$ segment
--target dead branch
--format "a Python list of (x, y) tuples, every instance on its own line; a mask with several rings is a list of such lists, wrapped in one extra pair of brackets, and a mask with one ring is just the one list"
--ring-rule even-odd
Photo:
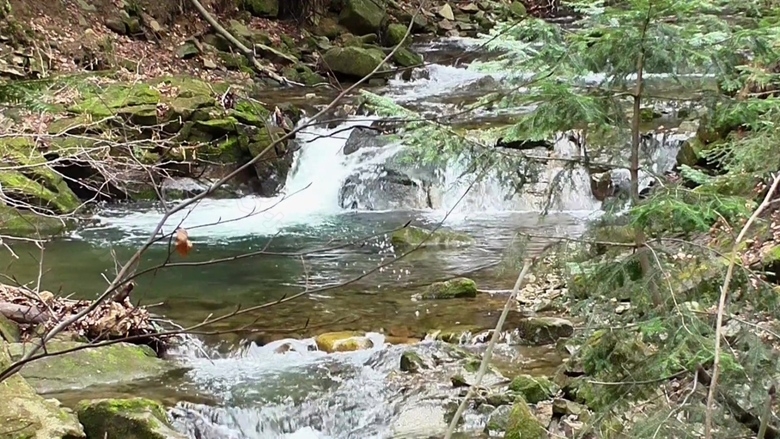
[(291, 81), (278, 74), (260, 63), (255, 56), (254, 51), (244, 45), (222, 26), (219, 23), (202, 5), (199, 0), (190, 0), (191, 3), (211, 26), (241, 52), (253, 65), (255, 69), (284, 85), (291, 84), (299, 86), (303, 86), (303, 84)]
[(712, 412), (717, 388), (720, 369), (720, 356), (724, 314), (725, 314), (726, 302), (736, 262), (741, 244), (748, 230), (761, 214), (772, 202), (772, 198), (780, 182), (780, 172), (774, 178), (772, 183), (765, 197), (761, 203), (746, 222), (740, 231), (732, 247), (727, 272), (721, 289), (717, 311), (714, 354), (712, 373), (712, 381), (709, 387), (709, 391), (706, 404), (705, 421), (705, 438), (712, 438)]

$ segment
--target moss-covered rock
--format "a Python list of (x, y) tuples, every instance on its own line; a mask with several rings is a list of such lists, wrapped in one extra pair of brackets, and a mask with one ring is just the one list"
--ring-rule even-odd
[(165, 409), (158, 402), (143, 398), (132, 398), (128, 399), (106, 399), (83, 401), (78, 405), (78, 418), (89, 438), (155, 439), (185, 439), (187, 436), (177, 432), (171, 428)]
[(0, 314), (0, 344), (5, 340), (6, 342), (13, 343), (18, 342), (20, 337), (20, 329), (18, 325), (14, 322), (8, 319), (4, 316)]
[(252, 14), (252, 15), (262, 17), (274, 17), (278, 16), (279, 10), (279, 0), (244, 0), (244, 8)]
[(385, 56), (381, 50), (351, 46), (347, 47), (335, 47), (329, 50), (323, 55), (323, 59), (329, 68), (336, 73), (355, 78), (361, 78), (371, 74), (372, 71), (382, 64)]
[(544, 345), (554, 343), (560, 339), (572, 336), (574, 329), (571, 322), (562, 318), (548, 317), (532, 317), (519, 322), (517, 329), (518, 335), (527, 342), (537, 345)]
[(421, 297), (428, 300), (464, 298), (472, 298), (477, 296), (477, 288), (476, 284), (473, 280), (466, 278), (457, 278), (442, 282), (436, 282), (428, 286)]
[(339, 16), (339, 23), (355, 34), (361, 35), (378, 32), (382, 27), (387, 17), (385, 10), (382, 3), (371, 0), (344, 0), (343, 7)]
[(412, 248), (417, 246), (426, 247), (458, 247), (471, 244), (475, 241), (468, 235), (450, 230), (440, 229), (433, 231), (414, 226), (408, 226), (393, 232), (391, 239), (392, 245), (398, 249)]
[(407, 48), (401, 48), (396, 51), (393, 58), (394, 62), (400, 66), (405, 67), (409, 67), (421, 65), (424, 61), (421, 55)]
[(321, 334), (315, 337), (315, 342), (319, 350), (330, 353), (337, 352), (344, 352), (368, 349), (373, 348), (373, 342), (363, 334), (358, 332), (344, 331), (340, 332), (333, 332)]
[(506, 439), (546, 439), (548, 436), (545, 428), (534, 415), (531, 411), (527, 403), (521, 399), (515, 402), (509, 415), (504, 437)]
[(415, 373), (423, 369), (427, 368), (427, 366), (422, 359), (416, 352), (412, 351), (406, 351), (401, 355), (400, 364), (400, 370), (406, 372)]
[(411, 44), (411, 38), (407, 38), (404, 40), (407, 30), (408, 26), (398, 23), (395, 23), (388, 25), (385, 35), (385, 39), (387, 44), (393, 46), (400, 45), (403, 41), (404, 45)]
[[(125, 382), (161, 375), (176, 368), (175, 364), (158, 358), (150, 348), (126, 343), (117, 344), (95, 348), (84, 349), (39, 359), (26, 365), (20, 373), (39, 393), (46, 393), (72, 389), (84, 388), (92, 385)], [(47, 352), (52, 353), (81, 346), (84, 343), (63, 341), (50, 341), (47, 345)], [(14, 360), (21, 357), (29, 346), (21, 343), (9, 344), (9, 353)]]
[(81, 204), (76, 196), (69, 188), (61, 175), (55, 172), (47, 165), (47, 161), (30, 138), (8, 138), (0, 140), (0, 160), (6, 166), (16, 165), (22, 167), (18, 170), (0, 172), (0, 186), (5, 196), (34, 206), (60, 213), (71, 213)]
[(509, 389), (523, 397), (526, 402), (534, 404), (551, 398), (556, 391), (556, 385), (545, 377), (535, 377), (528, 375), (517, 375), (509, 385)]
[[(57, 400), (46, 400), (37, 394), (34, 390), (18, 373), (0, 383), (0, 438), (20, 439), (25, 438), (56, 439), (70, 439), (85, 438), (84, 431), (75, 414), (68, 410), (59, 406)], [(5, 343), (0, 340), (0, 370), (5, 369), (10, 363), (10, 358), (7, 352)]]

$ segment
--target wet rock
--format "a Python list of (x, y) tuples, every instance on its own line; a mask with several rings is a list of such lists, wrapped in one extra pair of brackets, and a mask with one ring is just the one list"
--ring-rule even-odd
[(385, 146), (390, 142), (388, 138), (381, 135), (381, 131), (377, 129), (373, 129), (368, 127), (356, 127), (351, 131), (350, 135), (345, 143), (342, 151), (344, 155), (350, 155), (364, 148), (380, 148)]
[(545, 377), (535, 377), (528, 375), (520, 375), (515, 377), (509, 385), (509, 389), (523, 397), (525, 401), (531, 404), (535, 404), (544, 400), (550, 399), (556, 390), (555, 384)]
[(520, 322), (517, 328), (518, 335), (526, 341), (536, 345), (540, 345), (551, 344), (562, 338), (570, 337), (573, 333), (574, 329), (573, 324), (569, 321), (561, 318), (549, 317), (533, 317)]
[(327, 51), (323, 56), (323, 60), (332, 71), (336, 73), (355, 78), (361, 78), (367, 76), (375, 69), (382, 64), (385, 56), (383, 52), (378, 49), (351, 46), (349, 47), (334, 47)]
[(472, 298), (477, 296), (477, 288), (476, 284), (473, 280), (466, 278), (457, 278), (442, 282), (436, 282), (428, 286), (425, 291), (421, 296), (422, 299), (429, 300), (463, 298)]
[(341, 207), (349, 209), (376, 210), (389, 210), (402, 208), (421, 209), (430, 207), (429, 183), (414, 179), (403, 173), (390, 169), (382, 165), (377, 165), (365, 169), (349, 176), (345, 181), (340, 191), (339, 197)]
[[(45, 393), (84, 388), (94, 385), (125, 382), (162, 375), (176, 368), (175, 364), (158, 358), (151, 348), (127, 343), (119, 343), (92, 349), (85, 349), (39, 359), (26, 365), (20, 373), (38, 392)], [(47, 353), (52, 353), (85, 345), (82, 342), (51, 341), (47, 345)], [(13, 360), (18, 360), (30, 346), (22, 343), (9, 344), (9, 352)]]
[(279, 0), (244, 0), (245, 7), (252, 15), (260, 17), (276, 17), (279, 12)]
[(344, 332), (333, 332), (321, 334), (315, 337), (315, 342), (319, 350), (330, 353), (337, 352), (345, 352), (369, 349), (373, 347), (373, 342), (362, 333), (356, 332), (342, 331)]
[(485, 427), (485, 433), (494, 434), (498, 432), (504, 432), (509, 424), (510, 415), (513, 409), (512, 405), (499, 405), (488, 417)]
[(423, 360), (416, 352), (412, 351), (407, 351), (402, 354), (400, 361), (400, 370), (413, 373), (418, 372), (422, 369), (427, 369), (428, 366)]
[[(86, 437), (82, 426), (74, 413), (67, 409), (61, 407), (57, 401), (52, 399), (47, 400), (37, 394), (21, 375), (16, 374), (3, 381), (0, 387), (0, 436), (14, 438), (74, 439)], [(10, 365), (11, 361), (6, 349), (7, 345), (0, 340), (0, 370), (4, 369)]]
[(377, 33), (382, 27), (387, 18), (386, 12), (383, 6), (379, 5), (384, 3), (382, 3), (371, 0), (344, 0), (343, 7), (339, 16), (339, 23), (355, 34), (362, 35), (373, 33)]
[(473, 238), (466, 234), (441, 228), (434, 231), (427, 230), (423, 228), (410, 225), (394, 232), (391, 237), (391, 242), (393, 246), (399, 249), (405, 248), (424, 247), (459, 247), (472, 244), (474, 242)]
[(407, 48), (401, 48), (395, 52), (393, 59), (395, 63), (402, 67), (408, 67), (417, 66), (423, 64), (424, 59), (421, 55)]
[(507, 421), (504, 438), (507, 439), (546, 439), (548, 436), (545, 428), (534, 415), (525, 401), (520, 400), (515, 402), (509, 415)]
[(169, 419), (162, 405), (154, 401), (143, 398), (133, 398), (129, 399), (105, 399), (85, 401), (81, 402), (78, 407), (78, 419), (84, 427), (86, 434), (91, 438), (159, 439), (186, 439), (186, 436), (173, 430), (169, 423)]

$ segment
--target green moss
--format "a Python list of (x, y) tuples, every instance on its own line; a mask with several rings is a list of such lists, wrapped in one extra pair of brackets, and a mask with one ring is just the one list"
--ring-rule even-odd
[(47, 161), (38, 150), (33, 141), (28, 138), (8, 138), (0, 141), (0, 161), (5, 166), (27, 166), (18, 170), (0, 172), (0, 185), (7, 196), (40, 207), (53, 210), (58, 213), (66, 213), (73, 212), (80, 204), (79, 200), (69, 188), (61, 176), (48, 167)]
[(168, 423), (168, 417), (165, 410), (161, 404), (155, 401), (144, 398), (131, 398), (129, 399), (110, 399), (83, 401), (79, 404), (77, 409), (79, 420), (82, 424), (88, 437), (107, 437), (133, 439), (167, 439), (184, 437), (171, 429)]
[(508, 420), (506, 431), (504, 437), (506, 439), (546, 439), (548, 436), (545, 429), (531, 411), (527, 403), (521, 399), (514, 404)]
[(132, 84), (113, 84), (101, 90), (94, 90), (86, 96), (83, 100), (69, 108), (70, 111), (81, 114), (88, 114), (100, 118), (104, 118), (113, 116), (119, 108), (142, 105), (156, 105), (162, 98), (160, 92), (149, 85), (144, 83)]
[(472, 298), (477, 296), (477, 288), (476, 284), (473, 280), (466, 278), (457, 278), (442, 282), (437, 282), (428, 286), (422, 296), (423, 299), (433, 300), (438, 299), (447, 299), (471, 297)]
[(533, 377), (529, 375), (519, 375), (514, 378), (510, 384), (509, 389), (519, 394), (527, 403), (535, 404), (541, 401), (551, 398), (556, 390), (555, 385), (549, 379), (542, 377)]

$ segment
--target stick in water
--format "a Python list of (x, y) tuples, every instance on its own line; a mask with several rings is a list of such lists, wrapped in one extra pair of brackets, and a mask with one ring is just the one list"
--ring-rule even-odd
[(534, 259), (526, 259), (510, 295), (506, 302), (493, 333), (480, 365), (475, 382), (470, 388), (466, 396), (459, 406), (445, 434), (444, 439), (450, 439), (456, 428), (456, 426), (466, 407), (470, 399), (472, 398), (476, 388), (479, 387), (492, 357), (492, 353), (506, 319), (511, 306), (519, 292), (523, 280), (533, 264)]

